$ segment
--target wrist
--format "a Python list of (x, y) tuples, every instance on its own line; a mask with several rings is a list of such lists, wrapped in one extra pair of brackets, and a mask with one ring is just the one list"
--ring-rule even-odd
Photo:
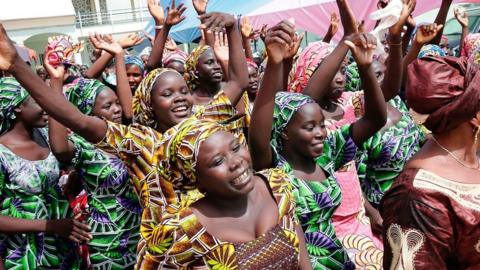
[(16, 72), (22, 64), (25, 64), (18, 54), (17, 54), (14, 60), (10, 66), (7, 71), (13, 75), (17, 74), (16, 73)]

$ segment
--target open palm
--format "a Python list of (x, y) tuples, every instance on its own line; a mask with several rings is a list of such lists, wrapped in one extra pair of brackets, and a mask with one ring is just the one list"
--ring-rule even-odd
[(171, 26), (176, 25), (183, 21), (186, 17), (182, 15), (185, 12), (186, 8), (183, 3), (181, 4), (177, 7), (175, 5), (175, 0), (173, 0), (170, 7), (168, 8), (168, 12), (165, 24)]
[(192, 0), (193, 5), (198, 15), (201, 15), (206, 13), (207, 3), (208, 5), (208, 0)]
[(160, 6), (159, 0), (148, 0), (147, 5), (148, 5), (148, 9), (151, 15), (157, 23), (162, 24), (163, 24), (165, 16), (164, 11), (164, 10), (161, 5)]
[(90, 34), (89, 38), (91, 42), (95, 48), (103, 50), (109, 52), (110, 54), (114, 54), (121, 53), (123, 50), (122, 46), (118, 43), (114, 41), (111, 35), (105, 35), (97, 33), (93, 33), (95, 34)]

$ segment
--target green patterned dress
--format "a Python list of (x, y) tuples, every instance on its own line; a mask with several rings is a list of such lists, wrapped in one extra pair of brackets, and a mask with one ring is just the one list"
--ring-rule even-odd
[(77, 170), (82, 181), (87, 195), (86, 223), (90, 226), (93, 238), (88, 244), (88, 249), (91, 269), (103, 269), (114, 270), (133, 269), (136, 259), (136, 248), (140, 238), (139, 232), (141, 208), (137, 197), (130, 182), (127, 168), (119, 158), (99, 150), (79, 136), (74, 134), (70, 136), (70, 141), (74, 143), (75, 149), (75, 157), (73, 164)]
[[(51, 152), (45, 160), (32, 161), (23, 159), (12, 152), (6, 147), (0, 144), (0, 187), (1, 203), (0, 214), (12, 217), (26, 219), (43, 219), (48, 220), (66, 218), (68, 207), (68, 201), (62, 198), (60, 189), (58, 185), (59, 173), (59, 164)], [(78, 263), (74, 247), (69, 241), (50, 234), (40, 233), (25, 233), (23, 234), (0, 234), (0, 253), (7, 269), (16, 269), (20, 270), (37, 269), (76, 269)], [(45, 130), (37, 130), (43, 138), (47, 142), (47, 134)]]
[(355, 269), (355, 265), (350, 260), (340, 241), (337, 237), (332, 222), (332, 215), (336, 209), (340, 204), (342, 197), (340, 188), (335, 177), (335, 172), (341, 167), (353, 159), (358, 149), (350, 136), (350, 125), (341, 128), (330, 134), (324, 144), (324, 150), (322, 156), (316, 159), (317, 164), (324, 170), (327, 178), (320, 182), (316, 181), (309, 181), (295, 177), (292, 168), (286, 160), (277, 153), (276, 158), (277, 167), (281, 167), (292, 177), (293, 193), (296, 203), (296, 214), (300, 222), (305, 234), (307, 248), (312, 266), (316, 270), (328, 270)]

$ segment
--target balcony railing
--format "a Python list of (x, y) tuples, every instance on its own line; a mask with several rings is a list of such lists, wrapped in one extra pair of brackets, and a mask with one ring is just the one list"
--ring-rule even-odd
[(95, 26), (110, 25), (126, 23), (139, 22), (148, 21), (151, 17), (147, 8), (143, 8), (139, 9), (133, 9), (113, 10), (105, 12), (76, 14), (76, 27), (80, 29)]

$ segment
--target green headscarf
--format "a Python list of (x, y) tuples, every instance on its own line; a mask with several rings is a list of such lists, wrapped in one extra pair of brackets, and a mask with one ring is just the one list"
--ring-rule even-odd
[(2, 135), (8, 131), (12, 126), (16, 117), (14, 109), (23, 103), (28, 96), (29, 96), (28, 92), (24, 89), (16, 79), (12, 77), (7, 77), (5, 78), (0, 78), (0, 135)]
[(75, 106), (84, 114), (89, 115), (92, 113), (95, 101), (99, 93), (108, 88), (99, 81), (94, 79), (84, 79), (82, 78), (75, 83), (65, 86), (65, 94), (68, 100)]

